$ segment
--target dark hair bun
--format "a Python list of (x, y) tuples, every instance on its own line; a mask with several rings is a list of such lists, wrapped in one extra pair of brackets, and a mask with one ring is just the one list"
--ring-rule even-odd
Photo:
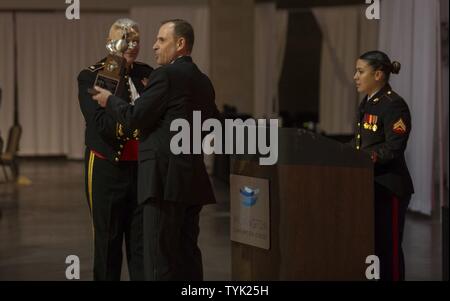
[(399, 74), (399, 73), (401, 69), (401, 64), (397, 61), (393, 61), (392, 64), (392, 73), (395, 74)]

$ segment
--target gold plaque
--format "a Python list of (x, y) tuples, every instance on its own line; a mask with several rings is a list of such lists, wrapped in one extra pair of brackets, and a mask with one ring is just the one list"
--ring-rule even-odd
[(126, 61), (123, 57), (116, 55), (110, 54), (107, 58), (105, 64), (105, 68), (98, 72), (96, 80), (95, 85), (100, 87), (109, 91), (115, 95), (119, 92), (119, 87), (123, 84), (122, 79), (125, 72), (126, 65)]

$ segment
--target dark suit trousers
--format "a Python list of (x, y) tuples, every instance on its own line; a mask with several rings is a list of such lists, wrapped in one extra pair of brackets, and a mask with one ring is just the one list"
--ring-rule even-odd
[(375, 252), (380, 260), (380, 280), (385, 281), (398, 281), (405, 280), (405, 269), (404, 256), (402, 246), (406, 212), (410, 201), (410, 196), (401, 198), (379, 185), (375, 183)]
[(145, 204), (144, 209), (144, 256), (145, 276), (146, 280), (153, 281), (157, 281), (161, 280), (166, 281), (183, 281), (181, 280), (199, 281), (203, 280), (202, 258), (200, 249), (197, 244), (199, 233), (199, 214), (202, 208), (202, 205), (187, 205), (180, 203), (154, 200)]
[(93, 223), (94, 237), (94, 280), (103, 281), (119, 281), (121, 275), (123, 242), (125, 237), (126, 253), (130, 280), (144, 280), (143, 257), (143, 244), (142, 240), (143, 230), (143, 206), (137, 206), (137, 162), (121, 162), (117, 166), (106, 160), (97, 158), (92, 152), (86, 151), (86, 190)]

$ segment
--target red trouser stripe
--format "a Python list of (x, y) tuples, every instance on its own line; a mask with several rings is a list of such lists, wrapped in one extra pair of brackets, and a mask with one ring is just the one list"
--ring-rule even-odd
[(399, 226), (398, 222), (399, 208), (399, 200), (394, 196), (393, 195), (392, 202), (392, 239), (393, 249), (392, 256), (393, 254), (392, 261), (393, 259), (392, 265), (393, 281), (399, 281), (400, 277), (399, 266), (400, 259), (399, 261)]

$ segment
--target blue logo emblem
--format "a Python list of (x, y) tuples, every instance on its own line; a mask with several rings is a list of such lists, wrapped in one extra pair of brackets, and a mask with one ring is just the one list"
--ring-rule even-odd
[(241, 202), (244, 207), (251, 207), (255, 205), (256, 204), (259, 192), (259, 189), (254, 189), (250, 187), (246, 186), (244, 186), (244, 187), (240, 189), (240, 194)]

